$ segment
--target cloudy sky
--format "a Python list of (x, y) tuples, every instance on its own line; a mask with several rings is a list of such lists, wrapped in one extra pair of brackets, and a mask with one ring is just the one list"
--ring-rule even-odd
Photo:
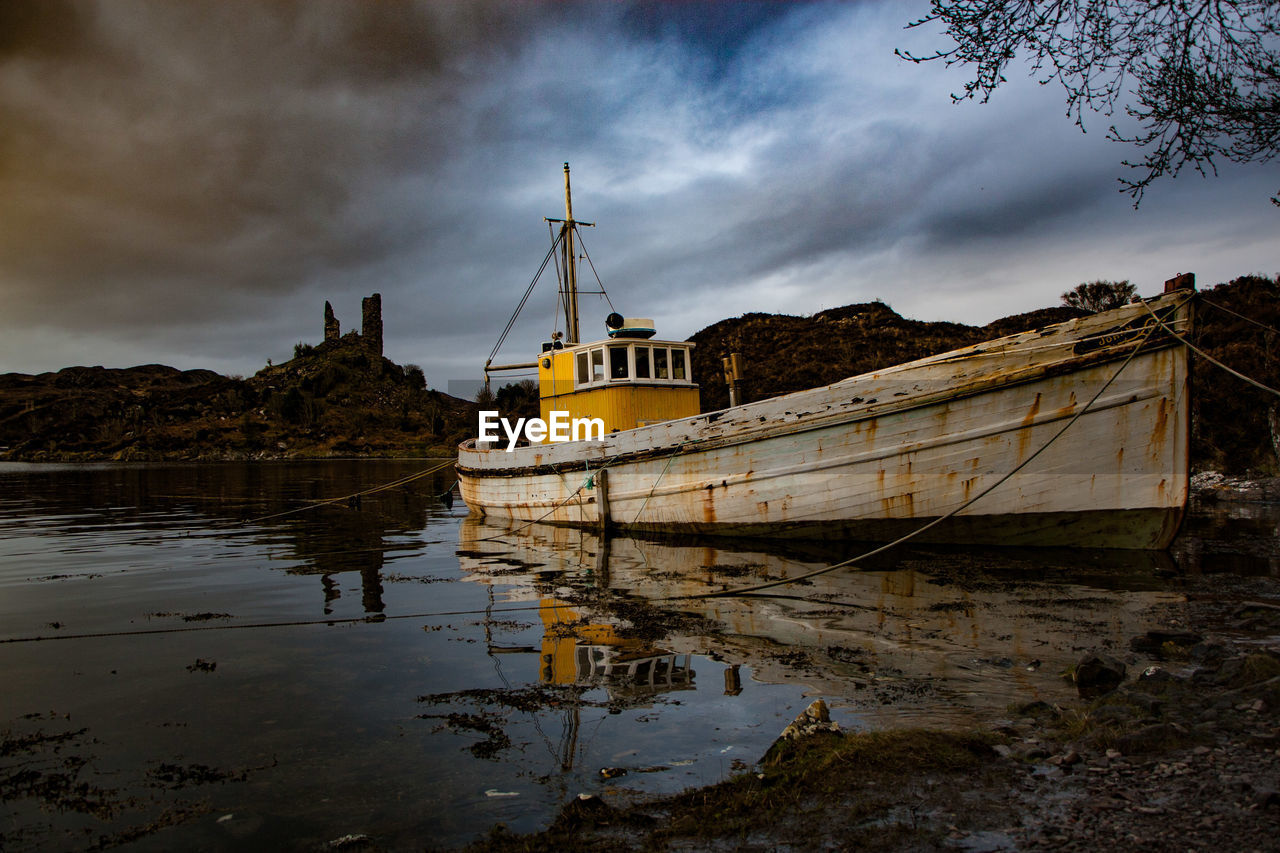
[[(1215, 180), (1188, 173), (1152, 187), (1138, 211), (1117, 184), (1131, 150), (1104, 138), (1108, 120), (1098, 116), (1083, 135), (1064, 114), (1062, 91), (1014, 75), (988, 105), (949, 102), (965, 81), (963, 70), (903, 63), (893, 48), (924, 52), (943, 43), (937, 30), (902, 28), (927, 9), (924, 2), (766, 3), (442, 3), (0, 0), (0, 372), (42, 372), (76, 364), (122, 367), (151, 362), (245, 374), (291, 357), (294, 342), (320, 340), (323, 303), (331, 300), (345, 330), (358, 326), (361, 296), (382, 293), (388, 358), (422, 365), (432, 386), (478, 376), (480, 367), (550, 245), (544, 216), (563, 216), (562, 163), (572, 164), (575, 216), (596, 223), (585, 246), (618, 311), (657, 319), (661, 336), (681, 339), (722, 318), (757, 311), (803, 314), (878, 297), (907, 317), (975, 323), (1054, 304), (1074, 284), (1099, 278), (1132, 280), (1148, 296), (1176, 272), (1195, 271), (1202, 287), (1249, 273), (1280, 273), (1280, 214), (1268, 201), (1280, 184), (1277, 165), (1226, 167)], [(500, 357), (524, 361), (554, 323), (555, 286), (548, 275)], [(608, 306), (584, 296), (584, 336), (595, 336)]]

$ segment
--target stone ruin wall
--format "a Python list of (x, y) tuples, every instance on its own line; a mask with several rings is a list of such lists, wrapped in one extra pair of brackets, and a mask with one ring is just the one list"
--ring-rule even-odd
[(381, 356), (383, 352), (383, 330), (381, 300), (380, 294), (376, 293), (362, 300), (362, 321), (361, 336), (367, 348), (376, 355)]
[[(362, 325), (358, 337), (362, 345), (372, 353), (382, 357), (383, 351), (383, 325), (380, 293), (376, 293), (362, 299)], [(334, 312), (330, 302), (326, 301), (324, 308), (324, 339), (325, 343), (338, 341), (341, 337), (340, 324)]]
[(330, 302), (326, 301), (324, 308), (324, 342), (337, 341), (340, 337), (340, 325), (334, 313)]

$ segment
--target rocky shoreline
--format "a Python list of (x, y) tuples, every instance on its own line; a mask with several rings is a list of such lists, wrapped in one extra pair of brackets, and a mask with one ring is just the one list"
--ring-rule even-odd
[(1007, 849), (1091, 849), (1108, 843), (1128, 849), (1275, 850), (1280, 819), (1280, 587), (1269, 577), (1248, 590), (1202, 591), (1203, 599), (1190, 598), (1182, 613), (1170, 612), (1166, 621), (1170, 630), (1135, 638), (1130, 658), (1142, 668), (1137, 677), (1081, 707), (1031, 709), (1030, 715), (997, 728), (1009, 736), (1008, 760), (1021, 763), (1024, 773), (1010, 793), (1026, 807), (1020, 826), (1006, 828)]
[(1229, 476), (1217, 471), (1201, 471), (1190, 478), (1190, 489), (1193, 499), (1217, 502), (1280, 502), (1280, 477), (1264, 478), (1255, 478), (1236, 476)]

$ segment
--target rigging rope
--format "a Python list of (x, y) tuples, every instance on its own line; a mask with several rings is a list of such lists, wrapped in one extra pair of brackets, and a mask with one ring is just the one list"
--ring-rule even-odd
[(506, 338), (546, 267), (553, 257), (560, 241), (560, 237), (557, 237), (537, 271), (504, 329), (489, 356), (486, 367), (496, 355)]
[[(552, 328), (554, 341), (555, 333), (559, 331), (559, 322), (564, 304), (564, 298), (563, 277), (559, 263), (559, 256), (554, 253), (560, 238), (556, 234), (552, 221), (547, 220), (549, 235), (552, 240), (551, 250), (553, 258), (553, 262), (557, 283), (557, 290), (555, 308), (553, 315)], [(563, 236), (563, 227), (560, 232)]]
[(585, 257), (600, 288), (599, 293), (605, 297), (611, 311), (616, 311), (598, 273), (595, 268), (583, 241), (581, 233), (575, 227), (575, 231), (578, 235), (578, 245), (582, 248), (583, 256)]

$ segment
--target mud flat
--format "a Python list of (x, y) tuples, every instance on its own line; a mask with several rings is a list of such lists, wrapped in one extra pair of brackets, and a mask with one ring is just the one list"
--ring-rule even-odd
[(499, 826), (470, 850), (615, 849), (830, 849), (1092, 850), (1112, 846), (1120, 849), (1273, 850), (1280, 821), (1280, 583), (1268, 577), (1222, 587), (1219, 578), (1182, 606), (1168, 608), (1166, 630), (1133, 637), (1123, 684), (1095, 698), (1056, 705), (1038, 702), (1016, 708), (984, 729), (959, 731), (907, 730), (812, 735), (727, 782), (645, 802), (592, 797), (571, 801), (546, 832), (518, 837)]

